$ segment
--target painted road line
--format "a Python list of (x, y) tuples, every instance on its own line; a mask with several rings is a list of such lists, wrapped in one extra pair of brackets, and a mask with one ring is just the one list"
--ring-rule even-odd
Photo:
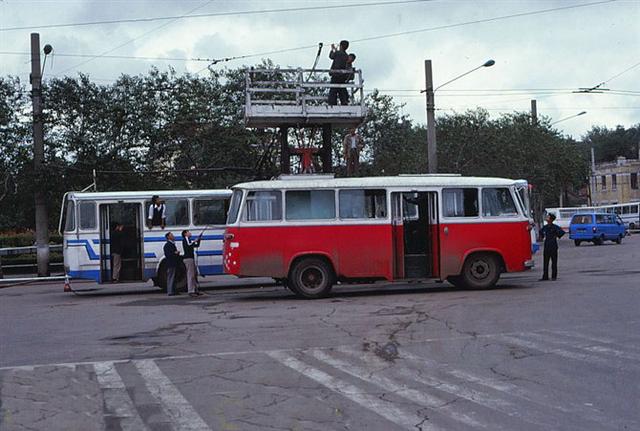
[[(459, 379), (485, 387), (499, 393), (495, 396), (483, 391), (478, 391), (468, 388), (466, 384), (459, 385), (436, 378), (430, 378), (417, 373), (411, 373), (405, 368), (401, 368), (398, 373), (405, 378), (426, 384), (456, 395), (520, 420), (543, 427), (542, 429), (553, 429), (567, 414), (574, 415), (578, 410), (581, 417), (590, 422), (590, 426), (597, 429), (619, 429), (610, 423), (610, 419), (601, 417), (597, 409), (589, 410), (583, 406), (574, 405), (569, 409), (545, 399), (544, 394), (540, 395), (534, 394), (510, 383), (496, 380), (478, 377), (464, 371), (451, 369), (442, 371)], [(403, 350), (399, 358), (407, 359), (409, 363), (420, 366), (426, 363), (423, 358)], [(526, 401), (528, 405), (518, 401), (512, 402), (507, 399), (517, 398)], [(544, 410), (536, 415), (533, 411), (539, 411), (540, 409)]]
[(143, 378), (147, 388), (151, 394), (164, 408), (166, 413), (171, 419), (173, 423), (173, 427), (175, 431), (211, 431), (208, 426), (195, 410), (153, 360), (139, 360), (134, 363), (137, 369)]
[(563, 349), (555, 348), (549, 348), (534, 342), (507, 335), (497, 335), (492, 338), (511, 344), (548, 354), (552, 354), (581, 362), (586, 362), (604, 366), (608, 368), (613, 368), (609, 360), (600, 358), (588, 353), (578, 353)]
[(326, 373), (307, 364), (284, 352), (272, 352), (267, 354), (280, 363), (317, 382), (331, 390), (369, 410), (374, 413), (403, 428), (413, 430), (420, 429), (421, 426), (423, 430), (433, 430), (437, 429), (427, 422), (427, 418), (418, 416), (401, 409), (395, 406), (390, 402), (385, 401), (374, 395), (367, 393), (355, 386)]
[(119, 423), (121, 431), (128, 431), (147, 430), (134, 405), (127, 391), (123, 381), (112, 362), (102, 362), (93, 365), (99, 385), (102, 390), (108, 414), (119, 418)]
[(627, 344), (634, 341), (627, 341), (623, 342), (607, 337), (587, 335), (572, 331), (542, 331), (545, 333), (557, 336), (562, 336), (568, 338), (583, 340), (601, 344), (610, 345), (630, 350), (638, 351), (639, 347), (637, 345)]
[(551, 335), (536, 333), (532, 333), (527, 336), (546, 342), (552, 343), (576, 349), (585, 351), (589, 353), (594, 353), (608, 356), (612, 356), (616, 358), (628, 360), (634, 362), (634, 363), (640, 361), (640, 355), (629, 352), (625, 352), (617, 349), (603, 346), (597, 346), (593, 345), (593, 342), (589, 342), (589, 344), (585, 344), (585, 342), (561, 340)]
[(404, 398), (410, 401), (418, 403), (422, 406), (430, 408), (438, 412), (447, 412), (447, 417), (461, 423), (476, 429), (481, 428), (488, 428), (486, 425), (467, 415), (458, 411), (448, 404), (449, 400), (410, 388), (391, 379), (383, 376), (370, 369), (359, 366), (354, 363), (340, 360), (331, 356), (323, 351), (316, 349), (312, 349), (307, 352), (312, 356), (321, 361), (343, 372), (373, 384)]

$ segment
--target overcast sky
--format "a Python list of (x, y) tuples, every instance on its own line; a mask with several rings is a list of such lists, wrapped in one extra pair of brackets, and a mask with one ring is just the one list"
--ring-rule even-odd
[[(578, 139), (594, 125), (613, 127), (619, 124), (629, 127), (640, 122), (640, 0), (626, 0), (590, 5), (598, 0), (576, 1), (429, 1), (387, 5), (372, 5), (349, 8), (239, 15), (57, 28), (8, 30), (15, 27), (207, 13), (371, 3), (393, 0), (315, 0), (311, 1), (253, 0), (0, 0), (0, 75), (18, 75), (27, 80), (29, 69), (29, 33), (39, 31), (42, 45), (51, 44), (57, 54), (47, 60), (45, 77), (86, 73), (101, 83), (107, 83), (123, 73), (144, 73), (153, 65), (162, 70), (170, 66), (181, 72), (197, 72), (207, 65), (201, 62), (67, 57), (63, 54), (102, 54), (111, 50), (108, 55), (185, 58), (221, 58), (324, 43), (325, 47), (342, 39), (354, 40), (350, 50), (358, 55), (356, 65), (363, 70), (366, 89), (378, 88), (405, 104), (404, 112), (417, 122), (425, 123), (425, 100), (418, 92), (424, 85), (424, 59), (432, 59), (436, 86), (491, 59), (495, 59), (495, 66), (481, 69), (444, 87), (436, 93), (436, 105), (440, 113), (462, 112), (480, 106), (496, 116), (503, 112), (529, 111), (531, 98), (538, 99), (538, 113), (557, 121), (585, 110), (587, 114), (560, 122), (554, 127)], [(312, 67), (317, 47), (268, 56), (282, 66)], [(565, 9), (358, 42), (357, 40), (394, 33), (445, 26), (555, 8)], [(607, 80), (602, 87), (623, 92), (596, 94), (575, 94), (570, 91), (583, 87), (592, 87)], [(218, 64), (214, 68), (233, 67), (260, 62), (260, 56)], [(330, 64), (325, 48), (318, 67), (328, 68)]]

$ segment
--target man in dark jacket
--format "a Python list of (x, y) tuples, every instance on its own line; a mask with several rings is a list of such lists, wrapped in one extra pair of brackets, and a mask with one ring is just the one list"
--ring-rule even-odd
[(185, 229), (182, 233), (183, 261), (186, 271), (188, 292), (189, 296), (198, 296), (202, 294), (198, 291), (197, 270), (195, 262), (195, 253), (194, 249), (199, 247), (202, 237), (202, 233), (197, 239), (193, 240), (191, 232)]
[(168, 296), (173, 296), (177, 295), (175, 283), (175, 276), (180, 254), (176, 247), (174, 235), (169, 231), (165, 236), (167, 240), (163, 248), (165, 257), (165, 266), (167, 273), (167, 292)]
[(540, 236), (544, 239), (543, 254), (543, 275), (540, 281), (544, 281), (549, 280), (548, 271), (549, 262), (551, 259), (552, 273), (552, 280), (556, 280), (557, 276), (558, 245), (557, 240), (562, 237), (565, 233), (561, 228), (553, 223), (556, 217), (553, 213), (550, 213), (547, 218), (547, 223), (540, 231)]
[(124, 251), (124, 226), (120, 223), (116, 223), (113, 231), (110, 238), (110, 247), (112, 263), (112, 281), (116, 283), (120, 282), (120, 275), (122, 263), (122, 255)]
[[(331, 52), (329, 54), (329, 58), (333, 60), (332, 64), (330, 68), (332, 70), (330, 73), (331, 78), (330, 81), (331, 84), (342, 84), (346, 83), (349, 77), (349, 74), (338, 72), (332, 72), (335, 70), (343, 70), (348, 69), (348, 55), (346, 51), (349, 46), (349, 42), (345, 40), (342, 40), (339, 45), (339, 50), (333, 43)], [(340, 102), (343, 106), (348, 104), (348, 93), (346, 88), (330, 88), (329, 92), (328, 101), (328, 105), (337, 105), (337, 99), (340, 98)]]

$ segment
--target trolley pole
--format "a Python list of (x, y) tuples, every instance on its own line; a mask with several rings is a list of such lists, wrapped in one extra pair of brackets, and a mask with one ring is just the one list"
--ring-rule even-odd
[(40, 41), (38, 33), (31, 33), (31, 71), (30, 80), (32, 87), (33, 125), (34, 160), (34, 178), (36, 183), (35, 190), (35, 215), (37, 256), (38, 277), (44, 277), (49, 276), (49, 244), (48, 219), (46, 202), (46, 198), (43, 189), (44, 186), (42, 180), (44, 172), (44, 140), (42, 106), (42, 80), (40, 54)]
[(427, 147), (428, 169), (428, 173), (433, 174), (438, 172), (436, 132), (435, 117), (435, 104), (431, 60), (425, 60), (425, 83), (427, 123)]

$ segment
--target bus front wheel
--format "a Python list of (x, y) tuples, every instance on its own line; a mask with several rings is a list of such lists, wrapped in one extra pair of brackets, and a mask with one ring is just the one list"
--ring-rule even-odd
[(498, 281), (500, 274), (500, 263), (498, 259), (495, 255), (488, 253), (479, 253), (469, 256), (465, 261), (460, 278), (465, 287), (472, 289), (486, 289), (494, 286)]
[(335, 276), (332, 267), (324, 259), (315, 257), (304, 258), (295, 263), (291, 270), (287, 285), (298, 296), (308, 299), (315, 299), (324, 297), (328, 295), (333, 285)]

